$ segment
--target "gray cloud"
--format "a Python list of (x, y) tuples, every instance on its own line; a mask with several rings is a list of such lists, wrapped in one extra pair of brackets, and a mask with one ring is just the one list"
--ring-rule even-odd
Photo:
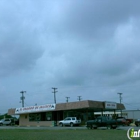
[(138, 5), (139, 1), (135, 3), (131, 1), (122, 2), (114, 1), (108, 0), (110, 1), (88, 1), (90, 2), (82, 1), (71, 1), (69, 4), (65, 3), (65, 6), (62, 11), (63, 12), (59, 18), (54, 18), (56, 19), (53, 27), (51, 28), (56, 30), (56, 33), (70, 36), (79, 37), (95, 40), (96, 38), (100, 39), (102, 38), (106, 39), (108, 37), (110, 38), (114, 33), (116, 28), (120, 25), (126, 23), (130, 20), (131, 17), (135, 17), (133, 18), (139, 17), (139, 9)]
[[(8, 1), (0, 1), (0, 28), (0, 75), (1, 79), (0, 84), (0, 95), (5, 94), (4, 98), (9, 104), (3, 108), (6, 109), (11, 105), (8, 99), (9, 93), (11, 93), (10, 97), (15, 97), (13, 107), (19, 107), (17, 95), (22, 90), (26, 90), (28, 94), (26, 100), (28, 105), (32, 105), (36, 103), (40, 104), (48, 102), (49, 103), (53, 102), (53, 96), (51, 96), (51, 87), (57, 86), (59, 90), (57, 97), (57, 102), (64, 102), (64, 96), (71, 96), (71, 101), (75, 101), (77, 96), (80, 95), (85, 99), (102, 100), (109, 100), (118, 102), (117, 92), (124, 92), (124, 102), (134, 103), (131, 99), (131, 93), (139, 95), (140, 73), (140, 61), (139, 39), (140, 35), (139, 30), (140, 18), (139, 1), (116, 1), (108, 0), (104, 1), (88, 0), (89, 1), (79, 0), (74, 1), (70, 0), (66, 1), (61, 0), (57, 1), (20, 0)], [(1, 99), (1, 104), (4, 104)], [(138, 102), (137, 98), (134, 99)]]
[[(35, 24), (33, 26), (32, 23), (34, 23), (29, 20), (31, 19), (26, 19), (25, 21), (25, 17), (26, 15), (20, 14), (16, 12), (20, 9), (15, 10), (15, 6), (7, 6), (6, 8), (1, 10), (1, 11), (4, 10), (3, 12), (3, 15), (0, 16), (1, 21), (0, 32), (1, 30), (0, 36), (1, 40), (0, 41), (0, 66), (1, 68), (0, 73), (1, 77), (3, 75), (12, 74), (20, 70), (27, 70), (34, 66), (37, 59), (43, 54), (43, 50), (41, 47), (41, 41), (39, 36), (40, 34), (40, 29), (37, 28)], [(24, 17), (22, 20), (23, 15), (24, 16)], [(4, 11), (6, 12), (5, 14)], [(7, 9), (7, 13), (6, 11)]]

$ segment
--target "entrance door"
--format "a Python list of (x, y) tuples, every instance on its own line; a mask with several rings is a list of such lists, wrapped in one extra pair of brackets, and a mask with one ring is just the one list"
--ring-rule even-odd
[(56, 111), (52, 112), (52, 120), (56, 121), (56, 122), (60, 120), (63, 120), (63, 111)]

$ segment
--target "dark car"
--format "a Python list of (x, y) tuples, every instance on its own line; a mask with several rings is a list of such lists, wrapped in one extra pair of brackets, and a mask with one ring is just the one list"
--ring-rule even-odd
[(127, 120), (123, 117), (118, 117), (117, 119), (118, 125), (129, 126), (130, 125), (130, 121)]
[(137, 127), (140, 126), (140, 119), (136, 119), (138, 120), (135, 120), (135, 124)]
[(100, 116), (95, 119), (93, 120), (88, 120), (86, 123), (86, 127), (89, 129), (97, 129), (99, 127), (107, 127), (109, 129), (116, 129), (118, 125), (117, 122), (117, 120), (110, 118), (112, 117), (104, 116)]

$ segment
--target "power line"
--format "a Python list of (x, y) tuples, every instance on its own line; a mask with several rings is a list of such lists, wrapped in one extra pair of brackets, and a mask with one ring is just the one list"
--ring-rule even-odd
[(133, 107), (140, 107), (138, 106), (140, 105), (136, 104), (131, 103), (133, 104), (128, 103), (124, 103), (125, 105)]

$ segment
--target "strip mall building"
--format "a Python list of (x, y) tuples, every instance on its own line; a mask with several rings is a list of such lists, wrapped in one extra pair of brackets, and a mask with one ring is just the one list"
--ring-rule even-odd
[(55, 121), (56, 126), (57, 125), (59, 120), (63, 120), (66, 117), (77, 117), (81, 119), (83, 124), (88, 120), (93, 119), (96, 117), (95, 114), (95, 112), (101, 112), (101, 114), (102, 116), (104, 111), (109, 111), (114, 112), (113, 116), (117, 115), (114, 113), (119, 110), (124, 110), (125, 108), (126, 107), (122, 104), (117, 103), (113, 102), (100, 101), (84, 100), (86, 101), (70, 102), (66, 103), (50, 104), (35, 106), (31, 106), (19, 108), (9, 109), (8, 112), (9, 115), (19, 115), (19, 126), (52, 126)]

